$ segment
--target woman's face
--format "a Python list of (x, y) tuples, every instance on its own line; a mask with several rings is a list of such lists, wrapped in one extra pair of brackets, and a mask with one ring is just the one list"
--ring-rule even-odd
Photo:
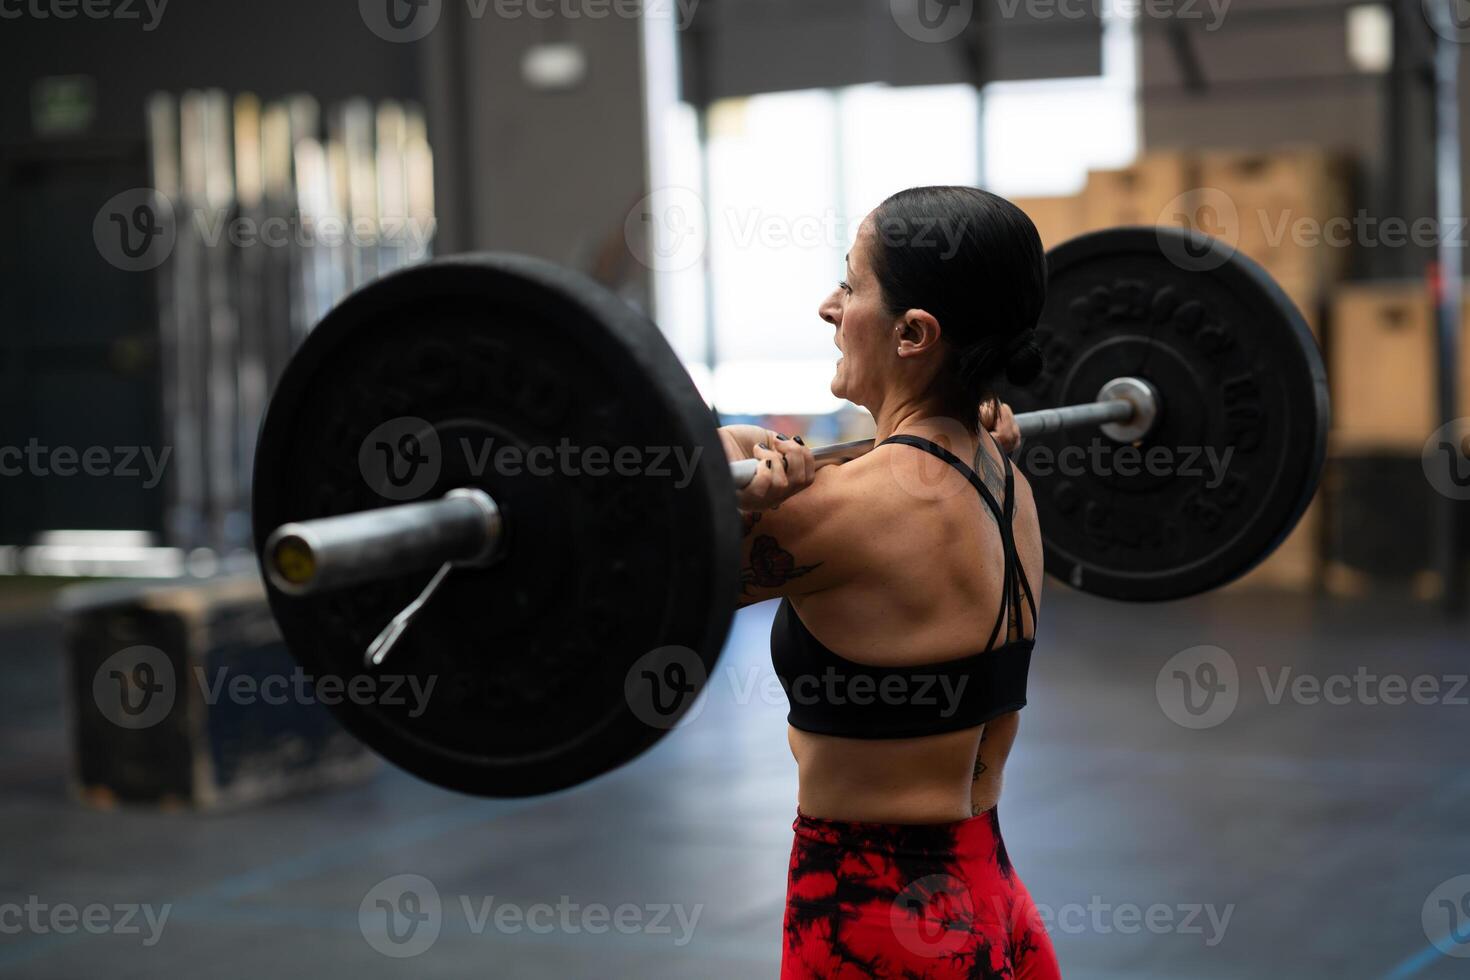
[(845, 278), (819, 305), (819, 316), (835, 327), (834, 342), (841, 353), (830, 388), (833, 394), (857, 404), (870, 406), (879, 402), (885, 378), (897, 359), (897, 336), (895, 330), (901, 321), (886, 310), (870, 261), (873, 233), (870, 215), (861, 226), (847, 259)]

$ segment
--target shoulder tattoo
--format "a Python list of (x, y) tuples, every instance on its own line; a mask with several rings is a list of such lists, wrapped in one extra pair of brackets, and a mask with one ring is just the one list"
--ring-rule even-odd
[(741, 578), (742, 594), (748, 594), (751, 587), (771, 589), (778, 588), (790, 581), (805, 575), (819, 567), (821, 563), (798, 565), (793, 555), (781, 547), (774, 537), (767, 535), (758, 535), (752, 543), (748, 564), (742, 569)]

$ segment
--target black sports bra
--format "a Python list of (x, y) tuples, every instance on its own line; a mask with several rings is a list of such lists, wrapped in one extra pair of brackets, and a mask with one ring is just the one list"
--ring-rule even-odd
[(923, 450), (953, 466), (968, 479), (995, 516), (1000, 529), (1004, 555), (1003, 597), (998, 617), (982, 652), (934, 664), (896, 667), (859, 664), (832, 652), (810, 633), (787, 598), (781, 601), (771, 629), (772, 664), (787, 694), (790, 706), (789, 725), (811, 733), (862, 739), (906, 738), (938, 734), (974, 727), (1025, 706), (1028, 671), (1035, 639), (1021, 639), (991, 648), (1024, 594), (1034, 624), (1037, 615), (1034, 599), (1017, 555), (1012, 531), (1013, 503), (1013, 474), (1009, 458), (1005, 459), (1005, 504), (1003, 509), (972, 469), (942, 447), (916, 436), (896, 435), (879, 445), (902, 444)]

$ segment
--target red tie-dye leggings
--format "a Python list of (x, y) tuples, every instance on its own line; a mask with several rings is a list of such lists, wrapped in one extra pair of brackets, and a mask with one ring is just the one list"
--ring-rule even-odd
[(970, 819), (949, 824), (913, 825), (838, 822), (797, 815), (788, 884), (781, 977), (785, 980), (871, 978), (1007, 980), (1049, 980), (1061, 977), (1052, 945), (1028, 892), (1008, 861), (995, 810)]

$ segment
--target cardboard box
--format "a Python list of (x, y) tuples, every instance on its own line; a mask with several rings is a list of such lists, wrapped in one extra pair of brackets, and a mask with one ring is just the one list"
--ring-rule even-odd
[(1313, 279), (1327, 284), (1345, 276), (1357, 244), (1351, 201), (1351, 171), (1342, 157), (1318, 148), (1304, 147), (1264, 152), (1208, 151), (1199, 155), (1197, 206), (1222, 227), (1235, 231), (1237, 247), (1280, 279)]
[(1151, 226), (1176, 223), (1172, 216), (1177, 209), (1178, 199), (1196, 186), (1195, 160), (1192, 154), (1178, 151), (1161, 151), (1146, 154), (1130, 166), (1118, 169), (1090, 171), (1082, 199), (1083, 231), (1089, 231), (1131, 225)]
[(1321, 326), (1324, 309), (1328, 295), (1323, 283), (1313, 277), (1297, 277), (1276, 278), (1277, 283), (1302, 313), (1314, 335), (1321, 344), (1322, 339)]
[[(1329, 378), (1333, 401), (1333, 446), (1338, 452), (1392, 451), (1421, 452), (1424, 442), (1441, 424), (1437, 408), (1437, 338), (1433, 303), (1426, 284), (1416, 280), (1350, 284), (1339, 287), (1333, 298), (1332, 338), (1329, 347)], [(1470, 415), (1470, 345), (1462, 323), (1459, 376), (1460, 416)]]
[(1227, 587), (1227, 591), (1265, 591), (1303, 593), (1314, 591), (1321, 586), (1323, 571), (1322, 549), (1323, 520), (1320, 499), (1314, 499), (1292, 532), (1260, 565)]
[(1011, 201), (1029, 216), (1037, 228), (1044, 247), (1050, 249), (1082, 233), (1084, 229), (1082, 199), (1077, 196), (1043, 197), (1015, 198)]

